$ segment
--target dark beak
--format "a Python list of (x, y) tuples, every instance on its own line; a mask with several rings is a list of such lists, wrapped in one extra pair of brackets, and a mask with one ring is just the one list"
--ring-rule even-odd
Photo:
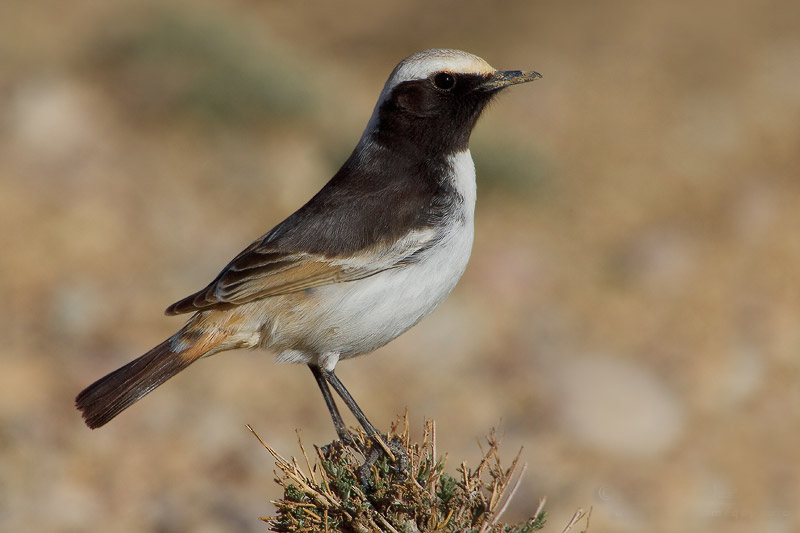
[(542, 77), (539, 73), (531, 71), (495, 71), (485, 82), (480, 85), (481, 89), (492, 91), (498, 90), (513, 85), (523, 83), (535, 80)]

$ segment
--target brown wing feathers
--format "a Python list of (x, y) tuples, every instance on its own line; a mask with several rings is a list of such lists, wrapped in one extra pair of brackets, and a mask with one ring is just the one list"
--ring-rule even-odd
[(172, 315), (229, 305), (239, 305), (255, 300), (299, 291), (327, 284), (362, 279), (387, 269), (406, 264), (410, 256), (427, 247), (437, 238), (435, 232), (430, 229), (410, 233), (407, 238), (390, 246), (379, 245), (344, 260), (340, 258), (329, 258), (320, 254), (302, 253), (282, 253), (251, 246), (230, 263), (207, 287), (170, 306), (165, 312)]
[[(319, 258), (305, 254), (261, 254), (257, 252), (252, 252), (238, 261), (234, 261), (210, 284), (202, 290), (172, 305), (166, 310), (166, 314), (171, 315), (195, 311), (221, 305), (240, 305), (256, 299), (293, 292), (341, 280), (344, 267)], [(269, 255), (272, 260), (266, 260)]]

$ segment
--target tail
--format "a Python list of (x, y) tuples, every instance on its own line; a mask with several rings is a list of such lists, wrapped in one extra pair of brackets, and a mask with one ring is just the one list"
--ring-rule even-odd
[(184, 329), (133, 361), (100, 379), (78, 394), (75, 401), (76, 406), (81, 412), (87, 426), (94, 429), (104, 425), (134, 403), (201, 357), (219, 349), (219, 345), (226, 336), (207, 332), (192, 331), (188, 324)]

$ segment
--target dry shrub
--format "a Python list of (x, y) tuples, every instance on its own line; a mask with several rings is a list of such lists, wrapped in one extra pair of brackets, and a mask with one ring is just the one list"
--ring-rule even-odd
[[(315, 446), (316, 456), (313, 464), (298, 436), (303, 465), (296, 459), (287, 460), (261, 439), (252, 428), (248, 427), (274, 458), (278, 468), (276, 481), (284, 490), (284, 498), (273, 502), (277, 509), (277, 515), (263, 518), (272, 531), (297, 533), (312, 532), (427, 532), (526, 533), (542, 529), (546, 523), (545, 498), (540, 499), (536, 509), (528, 520), (517, 524), (501, 523), (500, 519), (514, 494), (525, 471), (525, 465), (520, 466), (518, 453), (508, 468), (503, 467), (498, 450), (499, 440), (493, 428), (486, 438), (488, 449), (482, 449), (483, 458), (473, 470), (463, 461), (453, 477), (445, 472), (445, 459), (437, 456), (435, 422), (426, 420), (421, 443), (411, 443), (409, 436), (408, 420), (405, 415), (395, 423), (386, 438), (400, 442), (408, 455), (409, 461), (407, 472), (400, 471), (383, 455), (372, 465), (366, 479), (358, 472), (365, 459), (360, 449), (367, 449), (367, 439), (362, 431), (353, 431), (354, 443), (346, 444), (337, 441), (321, 448)], [(582, 518), (587, 515), (579, 510), (564, 531), (568, 531)]]

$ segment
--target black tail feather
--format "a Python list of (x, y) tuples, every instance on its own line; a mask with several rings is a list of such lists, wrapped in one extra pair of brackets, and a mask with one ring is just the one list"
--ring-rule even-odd
[(77, 395), (75, 402), (76, 406), (81, 412), (87, 426), (93, 429), (104, 425), (125, 409), (140, 399), (167, 380), (191, 364), (197, 357), (184, 352), (177, 352), (172, 349), (170, 340), (166, 340), (143, 355), (115, 371), (101, 378)]

